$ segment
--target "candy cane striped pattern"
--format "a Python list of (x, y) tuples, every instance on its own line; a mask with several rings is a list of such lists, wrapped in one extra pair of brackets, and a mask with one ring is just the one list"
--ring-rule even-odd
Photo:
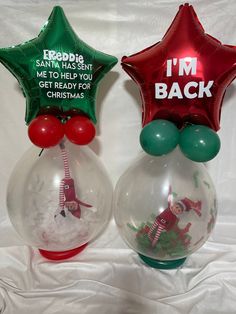
[(70, 171), (68, 161), (68, 157), (67, 153), (65, 149), (65, 147), (63, 143), (61, 143), (60, 146), (61, 151), (61, 155), (63, 160), (64, 167), (65, 179), (69, 179), (71, 178), (70, 175)]
[(65, 179), (69, 179), (71, 178), (70, 174), (70, 170), (69, 167), (67, 151), (66, 152), (65, 146), (63, 142), (61, 142), (59, 146), (60, 147), (61, 155), (63, 160), (64, 172), (64, 177), (65, 178), (60, 181), (59, 199), (59, 208), (63, 210), (65, 205), (64, 203), (65, 199), (64, 192), (64, 180)]
[(59, 205), (60, 209), (63, 209), (64, 207), (64, 180), (61, 180), (60, 184), (59, 197)]
[(153, 248), (156, 244), (163, 230), (165, 230), (165, 227), (164, 227), (160, 225), (159, 224), (154, 238), (152, 242), (152, 246)]
[(152, 234), (154, 230), (158, 227), (159, 224), (158, 224), (157, 220), (155, 220), (150, 229), (148, 233), (148, 236), (151, 241), (153, 240)]

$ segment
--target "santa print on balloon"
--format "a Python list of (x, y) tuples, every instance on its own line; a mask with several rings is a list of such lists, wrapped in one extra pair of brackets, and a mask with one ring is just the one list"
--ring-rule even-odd
[[(122, 58), (122, 67), (138, 85), (142, 99), (142, 118), (143, 128), (140, 135), (140, 145), (148, 155), (159, 158), (160, 164), (164, 163), (165, 167), (172, 166), (171, 156), (177, 156), (183, 163), (186, 156), (189, 162), (206, 162), (214, 158), (220, 150), (220, 140), (216, 132), (219, 130), (222, 101), (227, 87), (236, 76), (236, 47), (222, 44), (216, 39), (205, 33), (192, 6), (188, 4), (180, 5), (178, 13), (161, 41), (137, 53)], [(193, 171), (190, 175), (191, 180), (186, 186), (186, 195), (179, 185), (173, 184), (174, 175), (168, 172), (169, 190), (175, 189), (175, 193), (169, 192), (164, 201), (162, 190), (154, 192), (160, 194), (161, 205), (157, 203), (153, 208), (144, 208), (149, 215), (145, 221), (135, 216), (126, 225), (134, 234), (130, 234), (126, 239), (140, 254), (145, 262), (161, 259), (167, 261), (175, 258), (183, 258), (204, 243), (209, 235), (214, 225), (216, 216), (216, 200), (213, 201), (214, 187), (209, 179), (200, 178), (198, 171)], [(158, 161), (150, 158), (145, 166), (144, 156), (142, 166), (148, 167), (152, 162), (159, 166)], [(121, 190), (122, 178), (118, 184), (117, 191)], [(200, 234), (200, 228), (205, 229), (204, 236)], [(152, 188), (155, 184), (151, 176)], [(123, 196), (117, 192), (117, 198)], [(118, 213), (118, 225), (121, 223)], [(164, 191), (167, 183), (163, 182)], [(135, 241), (131, 240), (135, 233)], [(163, 207), (163, 202), (169, 204)], [(178, 176), (186, 176), (178, 173)], [(191, 167), (195, 167), (193, 163)], [(207, 192), (203, 192), (205, 188)]]

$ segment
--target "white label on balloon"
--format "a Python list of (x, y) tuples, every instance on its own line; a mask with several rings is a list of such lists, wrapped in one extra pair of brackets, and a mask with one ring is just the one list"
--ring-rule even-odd
[(211, 97), (212, 97), (212, 93), (211, 93), (210, 89), (213, 85), (214, 81), (210, 81), (206, 84), (204, 81), (196, 82), (192, 82), (192, 81), (187, 83), (182, 92), (179, 85), (177, 81), (172, 83), (169, 93), (167, 90), (168, 86), (164, 83), (155, 83), (155, 98), (158, 99), (166, 99), (164, 98), (172, 99), (174, 98), (183, 99), (183, 96), (190, 99), (196, 98)]
[[(214, 83), (213, 79), (207, 82), (203, 81), (197, 82), (193, 81), (187, 82), (182, 91), (178, 82), (173, 82), (170, 87), (165, 83), (155, 83), (155, 99), (164, 99), (166, 98), (171, 99), (175, 98), (182, 99), (185, 97), (189, 99), (208, 97), (212, 97), (211, 88)], [(173, 69), (177, 68), (177, 75), (180, 76), (197, 75), (197, 57), (187, 57), (183, 58), (178, 58), (168, 59), (166, 65), (166, 77), (173, 77), (173, 72), (176, 73)]]
[[(81, 98), (81, 99), (85, 97), (85, 92), (91, 89), (91, 84), (93, 77), (93, 65), (85, 62), (84, 56), (78, 53), (64, 52), (60, 52), (53, 50), (44, 49), (43, 52), (42, 59), (37, 59), (35, 65), (37, 69), (36, 73), (38, 80), (38, 85), (41, 90), (45, 93), (46, 97), (50, 98), (59, 99), (74, 99)], [(83, 73), (78, 73), (78, 70), (82, 72)]]

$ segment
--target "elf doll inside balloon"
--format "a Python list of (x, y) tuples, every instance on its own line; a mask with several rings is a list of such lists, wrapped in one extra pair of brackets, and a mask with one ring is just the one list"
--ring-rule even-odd
[[(199, 215), (197, 216), (201, 216), (201, 201), (194, 202), (187, 198), (184, 198), (184, 199), (177, 201), (172, 204), (170, 203), (166, 209), (160, 214), (155, 218), (155, 220), (149, 229), (148, 233), (148, 237), (151, 242), (152, 247), (154, 247), (157, 243), (159, 239), (162, 232), (171, 230), (176, 223), (178, 222), (178, 218), (177, 217), (185, 211), (193, 210)], [(192, 226), (189, 222), (188, 227)]]
[(112, 193), (111, 184), (103, 167), (95, 155), (86, 145), (90, 143), (95, 136), (95, 97), (98, 84), (103, 77), (117, 62), (116, 58), (93, 49), (78, 38), (74, 32), (60, 7), (55, 7), (38, 37), (20, 45), (7, 48), (0, 49), (0, 61), (17, 79), (20, 84), (26, 98), (26, 114), (25, 119), (28, 126), (28, 135), (34, 146), (26, 152), (17, 164), (9, 181), (7, 195), (7, 204), (10, 218), (17, 231), (27, 244), (39, 248), (42, 255), (52, 259), (58, 259), (67, 258), (78, 253), (92, 240), (98, 235), (108, 222)]
[(219, 41), (205, 33), (192, 6), (185, 4), (180, 6), (179, 11), (165, 35), (161, 41), (131, 56), (122, 58), (122, 67), (138, 85), (142, 99), (143, 111), (143, 128), (140, 135), (140, 144), (145, 152), (122, 176), (117, 185), (114, 198), (115, 218), (121, 234), (125, 241), (136, 251), (145, 262), (154, 267), (161, 268), (174, 268), (180, 266), (185, 261), (186, 257), (199, 248), (208, 238), (215, 224), (217, 209), (216, 195), (213, 183), (204, 166), (201, 162), (209, 161), (216, 156), (220, 148), (220, 141), (216, 132), (219, 128), (221, 107), (226, 88), (236, 76), (236, 47), (223, 45)]

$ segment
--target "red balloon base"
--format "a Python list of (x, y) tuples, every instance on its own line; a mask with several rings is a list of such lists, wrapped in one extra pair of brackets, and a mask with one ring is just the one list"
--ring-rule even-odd
[(44, 257), (50, 260), (61, 260), (68, 259), (78, 254), (86, 248), (87, 244), (87, 243), (77, 248), (71, 250), (63, 251), (49, 251), (41, 249), (39, 249), (40, 254)]

